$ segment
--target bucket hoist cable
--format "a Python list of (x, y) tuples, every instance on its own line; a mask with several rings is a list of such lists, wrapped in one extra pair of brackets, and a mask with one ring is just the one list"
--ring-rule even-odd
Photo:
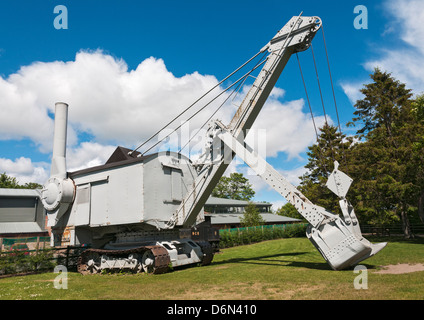
[[(337, 119), (338, 126), (341, 136), (343, 133), (341, 129), (339, 114), (332, 76), (328, 52), (326, 44), (325, 39), (324, 31), (322, 29), (323, 36), (323, 40), (326, 57), (327, 64), (330, 80)], [(317, 64), (314, 51), (312, 44), (311, 45), (311, 50), (317, 82), (321, 101), (324, 114), (325, 122), (328, 125), (327, 113), (325, 107), (319, 76), (318, 71)], [(317, 144), (319, 140), (316, 126), (308, 94), (307, 93), (306, 84), (303, 75), (302, 69), (300, 63), (299, 57), (296, 55), (297, 57), (299, 68), (301, 75), (309, 107), (309, 108), (314, 126), (317, 139)], [(347, 164), (346, 156), (343, 143), (342, 144), (342, 157), (344, 161), (346, 168)], [(333, 162), (335, 159), (334, 148), (331, 140), (329, 146), (331, 150)], [(327, 170), (324, 163), (323, 163), (325, 171)]]
[[(146, 150), (140, 154), (140, 156), (144, 155), (170, 136), (170, 135), (178, 130), (182, 127), (184, 123), (192, 119), (214, 101), (226, 92), (241, 82), (255, 70), (267, 61), (264, 60), (258, 63), (249, 71), (229, 86), (214, 97), (202, 107), (181, 124), (174, 129), (168, 134)], [(167, 127), (164, 127), (161, 129), (150, 138), (137, 148), (134, 151), (140, 147), (145, 144), (162, 131)], [(179, 117), (196, 103), (193, 104), (168, 123), (168, 125), (173, 122)], [(236, 71), (240, 70), (241, 67), (235, 71), (230, 75), (234, 75)], [(210, 89), (208, 92), (212, 91), (214, 89)], [(246, 62), (243, 66), (244, 66), (248, 63)], [(252, 60), (250, 58), (249, 62)], [(197, 101), (201, 100), (199, 98)], [(223, 106), (221, 105), (219, 108)]]
[[(324, 30), (323, 25), (321, 29), (322, 33), (324, 46), (327, 62), (330, 80), (332, 91), (335, 108), (338, 124), (339, 130), (341, 135), (343, 134), (341, 128), (339, 114), (338, 109), (335, 92), (333, 82), (332, 75), (327, 47), (326, 42)], [(344, 145), (342, 142), (342, 146), (343, 160), (345, 164), (345, 170), (347, 173), (347, 160)]]
[[(297, 53), (296, 53), (299, 69), (301, 77), (305, 92), (306, 97), (312, 120), (316, 136), (317, 145), (319, 141), (319, 137), (316, 124), (315, 121), (315, 117), (314, 117), (310, 101), (307, 89), (302, 70), (300, 62), (300, 60)], [(319, 161), (320, 161), (324, 168), (325, 174), (327, 178), (328, 178), (326, 165), (322, 155), (321, 150), (322, 149), (318, 148)]]
[(184, 146), (179, 149), (178, 153), (182, 153), (180, 152), (186, 148), (190, 143), (199, 133), (211, 120), (215, 115), (226, 103), (231, 97), (235, 92), (235, 94), (232, 100), (233, 102), (248, 77), (252, 75), (250, 74), (266, 61), (262, 61), (267, 54), (266, 51), (263, 56), (261, 58), (251, 70), (241, 78), (245, 78), (240, 82), (238, 79), (238, 84), (222, 103), (215, 110), (209, 117), (196, 132), (187, 142)]

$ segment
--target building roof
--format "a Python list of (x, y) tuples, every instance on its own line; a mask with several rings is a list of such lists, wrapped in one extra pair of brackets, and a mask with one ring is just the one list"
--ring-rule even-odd
[(4, 188), (0, 188), (0, 196), (11, 197), (39, 197), (40, 195), (40, 190), (36, 189), (16, 189)]
[(143, 155), (139, 152), (135, 151), (130, 156), (128, 153), (133, 150), (119, 146), (118, 146), (112, 154), (105, 164), (87, 168), (71, 172), (68, 172), (68, 176), (72, 178), (81, 175), (89, 173), (96, 172), (120, 166), (127, 165), (135, 163), (142, 163), (147, 161), (152, 158), (158, 157), (163, 154), (172, 155), (178, 158), (186, 158), (190, 161), (185, 155), (172, 151), (163, 151), (151, 154)]
[[(220, 224), (218, 225), (225, 224), (240, 224), (240, 219), (245, 215), (241, 213), (236, 213), (222, 214), (216, 213), (218, 214), (208, 214), (211, 218), (211, 222), (213, 225)], [(296, 222), (300, 222), (302, 220), (298, 219), (292, 218), (274, 214), (270, 213), (261, 213), (262, 218), (264, 219), (265, 223), (280, 224)]]
[[(231, 207), (240, 206), (244, 207), (248, 205), (250, 201), (237, 200), (233, 199), (229, 199), (213, 197), (208, 197), (210, 198), (206, 201), (205, 206), (227, 206)], [(269, 206), (273, 206), (272, 205), (271, 203), (261, 202), (251, 202), (257, 205)]]

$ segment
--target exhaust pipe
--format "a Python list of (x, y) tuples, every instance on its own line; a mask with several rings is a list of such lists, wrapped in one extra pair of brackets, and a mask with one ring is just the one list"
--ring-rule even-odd
[(50, 177), (43, 187), (41, 194), (41, 200), (48, 213), (48, 226), (54, 226), (58, 220), (68, 209), (70, 204), (74, 201), (75, 193), (75, 186), (73, 180), (67, 177), (66, 160), (66, 144), (67, 130), (68, 104), (61, 102), (55, 103), (55, 123), (54, 134), (53, 151)]
[(51, 167), (51, 177), (56, 177), (60, 179), (66, 179), (67, 175), (66, 164), (66, 147), (67, 131), (68, 109), (68, 104), (61, 102), (57, 102), (55, 105), (55, 117), (54, 134), (53, 151)]

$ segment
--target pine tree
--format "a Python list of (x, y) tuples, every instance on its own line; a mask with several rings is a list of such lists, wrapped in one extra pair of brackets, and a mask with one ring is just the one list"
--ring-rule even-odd
[(418, 132), (416, 141), (414, 143), (412, 150), (411, 159), (411, 163), (415, 164), (414, 168), (416, 169), (415, 180), (415, 184), (419, 186), (418, 195), (418, 207), (417, 209), (420, 220), (424, 223), (424, 132), (424, 93), (416, 97), (412, 104), (412, 113), (417, 125), (422, 129)]
[(364, 95), (363, 99), (357, 101), (353, 121), (356, 126), (362, 126), (357, 130), (358, 138), (366, 140), (356, 145), (350, 156), (354, 178), (357, 182), (355, 189), (357, 196), (358, 209), (363, 211), (368, 217), (371, 222), (380, 224), (389, 223), (398, 217), (402, 220), (403, 230), (406, 238), (412, 237), (408, 215), (408, 211), (413, 203), (417, 204), (419, 188), (416, 181), (417, 167), (423, 166), (415, 161), (411, 161), (411, 157), (414, 153), (413, 148), (422, 129), (414, 119), (412, 109), (411, 90), (387, 73), (376, 69), (371, 76), (372, 83), (365, 85), (361, 91)]
[(303, 175), (298, 189), (310, 200), (314, 203), (323, 207), (335, 213), (340, 213), (339, 202), (338, 197), (329, 190), (326, 186), (328, 178), (334, 168), (334, 160), (338, 161), (342, 170), (346, 172), (346, 156), (352, 143), (352, 138), (347, 139), (335, 126), (325, 124), (320, 130), (317, 143), (309, 147), (308, 157), (308, 163), (304, 166), (309, 171)]

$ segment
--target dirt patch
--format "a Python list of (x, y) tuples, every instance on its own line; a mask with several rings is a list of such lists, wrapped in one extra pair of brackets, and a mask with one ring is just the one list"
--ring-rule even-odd
[(213, 269), (215, 270), (219, 270), (226, 269), (230, 268), (227, 266), (218, 266)]
[(262, 300), (273, 299), (282, 300), (293, 299), (306, 292), (310, 292), (322, 290), (325, 286), (302, 285), (292, 289), (288, 289), (287, 287), (283, 287), (273, 286), (272, 284), (256, 283), (241, 283), (233, 282), (235, 283), (230, 283), (226, 286), (208, 286), (207, 289), (196, 289), (185, 292), (179, 299), (198, 299), (215, 300)]
[(420, 271), (424, 271), (424, 264), (398, 264), (394, 265), (389, 265), (381, 267), (384, 269), (375, 272), (373, 273), (380, 274), (402, 274)]

